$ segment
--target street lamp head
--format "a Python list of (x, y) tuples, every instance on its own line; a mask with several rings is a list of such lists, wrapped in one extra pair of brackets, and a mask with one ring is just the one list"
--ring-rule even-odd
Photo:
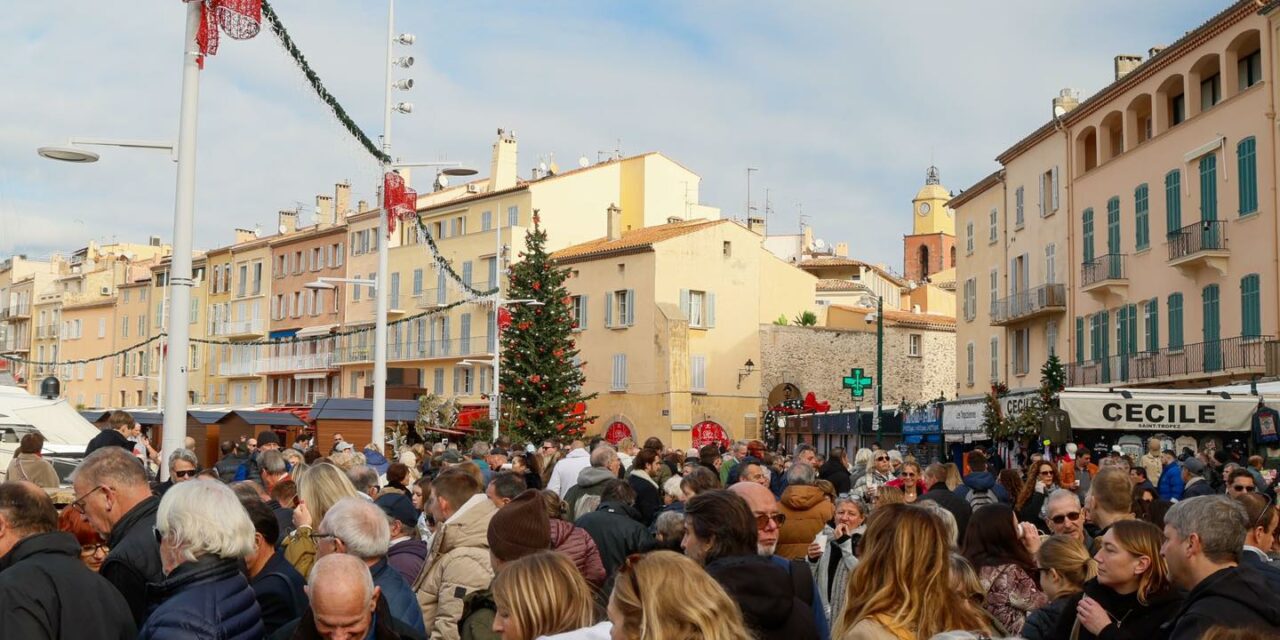
[(305, 283), (304, 288), (316, 290), (326, 290), (335, 289), (337, 285), (321, 280)]
[(401, 102), (394, 105), (393, 110), (400, 113), (404, 114), (408, 114), (413, 112), (414, 107), (413, 103), (407, 102)]
[(42, 157), (49, 159), (75, 163), (90, 163), (98, 161), (100, 157), (97, 153), (75, 147), (67, 146), (45, 146), (37, 148), (37, 153)]
[(412, 67), (415, 62), (415, 58), (412, 56), (405, 56), (394, 59), (393, 63), (402, 68), (407, 68)]
[(448, 176), (470, 176), (475, 175), (479, 172), (475, 169), (470, 167), (456, 166), (458, 167), (449, 167), (442, 170), (441, 173)]
[(402, 45), (409, 46), (414, 44), (416, 40), (415, 35), (408, 33), (401, 33), (394, 41)]
[(396, 89), (406, 91), (411, 89), (414, 85), (414, 80), (410, 78), (408, 79), (403, 79), (396, 82), (391, 85)]

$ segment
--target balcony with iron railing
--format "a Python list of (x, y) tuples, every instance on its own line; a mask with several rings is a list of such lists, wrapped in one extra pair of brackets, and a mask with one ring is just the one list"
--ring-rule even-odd
[(48, 324), (46, 325), (41, 325), (36, 327), (36, 339), (55, 339), (61, 336), (61, 326), (57, 324)]
[(1050, 283), (1019, 292), (992, 303), (990, 324), (999, 326), (1065, 312), (1066, 308), (1066, 292), (1064, 284)]
[(1267, 345), (1275, 339), (1271, 336), (1239, 336), (1218, 340), (1184, 345), (1180, 347), (1111, 356), (1103, 359), (1072, 363), (1067, 366), (1068, 386), (1078, 386), (1124, 384), (1150, 384), (1214, 378), (1224, 376), (1246, 376), (1252, 374), (1263, 375), (1267, 362)]
[(273, 373), (285, 373), (301, 371), (311, 371), (336, 369), (336, 364), (333, 353), (326, 352), (320, 353), (258, 358), (256, 366), (258, 373), (262, 374)]
[(1128, 276), (1126, 270), (1126, 254), (1106, 254), (1082, 263), (1081, 284), (1081, 291), (1103, 297), (1113, 294), (1121, 295), (1127, 291), (1128, 285)]
[(18, 336), (10, 335), (0, 342), (0, 352), (5, 353), (26, 353), (30, 351), (30, 343), (26, 336)]
[(214, 337), (234, 338), (241, 337), (258, 337), (265, 334), (266, 324), (264, 320), (260, 318), (245, 320), (222, 320), (210, 324), (210, 335)]
[(30, 319), (30, 304), (21, 305), (15, 304), (4, 308), (0, 308), (0, 321), (4, 321), (26, 319)]
[[(401, 305), (408, 304), (419, 309), (430, 309), (455, 302), (464, 296), (460, 288), (456, 283), (449, 281), (443, 290), (438, 288), (424, 289), (419, 293), (409, 296), (408, 300), (412, 302), (406, 302), (402, 296)], [(486, 278), (481, 280), (474, 279), (470, 280), (470, 286), (477, 291), (482, 292), (488, 291), (497, 286), (495, 282)]]
[[(492, 355), (494, 346), (488, 336), (472, 336), (468, 338), (453, 338), (417, 341), (392, 342), (387, 345), (387, 361), (400, 361), (434, 359), (451, 359)], [(368, 363), (373, 361), (374, 350), (372, 344), (364, 346), (355, 345), (336, 349), (334, 353), (334, 364)]]
[(1217, 220), (1205, 220), (1176, 230), (1168, 234), (1168, 263), (1191, 276), (1201, 269), (1212, 269), (1225, 277), (1229, 255), (1226, 221)]

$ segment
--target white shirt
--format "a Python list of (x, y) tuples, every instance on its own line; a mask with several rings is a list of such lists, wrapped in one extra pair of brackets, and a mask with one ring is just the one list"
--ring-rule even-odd
[(577, 484), (578, 476), (582, 470), (590, 467), (590, 456), (585, 449), (575, 449), (564, 458), (555, 464), (552, 475), (547, 486), (548, 490), (556, 491), (563, 500), (569, 490)]

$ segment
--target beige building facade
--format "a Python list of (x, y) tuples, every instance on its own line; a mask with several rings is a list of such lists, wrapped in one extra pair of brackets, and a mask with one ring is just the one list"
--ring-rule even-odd
[(1053, 101), (1054, 118), (999, 156), (1002, 168), (953, 200), (960, 238), (957, 284), (962, 312), (958, 331), (957, 390), (960, 397), (981, 394), (997, 379), (1012, 389), (1038, 387), (1040, 366), (1052, 351), (1068, 364), (1069, 386), (1201, 386), (1265, 375), (1266, 345), (1276, 339), (1280, 284), (1275, 257), (1280, 235), (1276, 212), (1274, 51), (1270, 44), (1278, 16), (1259, 14), (1257, 2), (1237, 2), (1166, 48), (1152, 48), (1149, 58), (1117, 56), (1115, 82), (1081, 103), (1067, 91)]

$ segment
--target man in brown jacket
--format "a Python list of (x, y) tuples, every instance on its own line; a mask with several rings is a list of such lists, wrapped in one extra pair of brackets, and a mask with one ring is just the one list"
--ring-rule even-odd
[(490, 521), (496, 510), (475, 477), (461, 470), (446, 469), (432, 483), (427, 506), (437, 522), (442, 523), (435, 536), (426, 564), (413, 585), (422, 611), (427, 630), (433, 640), (458, 640), (460, 636), (458, 626), (464, 607), (464, 599), (469, 593), (488, 588), (493, 578), (487, 535)]
[(789, 559), (800, 559), (805, 557), (809, 546), (834, 514), (834, 506), (823, 491), (816, 486), (816, 474), (814, 468), (808, 464), (797, 462), (785, 474), (787, 485), (780, 498), (780, 510), (785, 519), (779, 533), (776, 555)]

